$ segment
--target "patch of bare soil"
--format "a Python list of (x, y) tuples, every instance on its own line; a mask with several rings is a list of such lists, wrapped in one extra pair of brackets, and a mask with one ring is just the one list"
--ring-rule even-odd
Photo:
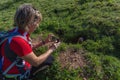
[[(58, 60), (60, 63), (62, 69), (64, 69), (64, 68), (69, 70), (74, 69), (78, 69), (79, 68), (83, 69), (84, 66), (88, 64), (87, 63), (84, 56), (85, 51), (81, 49), (79, 50), (71, 49), (69, 49), (65, 51), (60, 53), (58, 59)], [(80, 76), (84, 79), (82, 80), (87, 80), (86, 75), (84, 75), (84, 72), (80, 72), (79, 76)]]
[(86, 64), (83, 54), (84, 53), (86, 53), (82, 50), (79, 50), (69, 49), (64, 52), (62, 52), (59, 54), (58, 61), (60, 62), (61, 66), (61, 68), (65, 68), (70, 70), (71, 69), (75, 69), (84, 67)]

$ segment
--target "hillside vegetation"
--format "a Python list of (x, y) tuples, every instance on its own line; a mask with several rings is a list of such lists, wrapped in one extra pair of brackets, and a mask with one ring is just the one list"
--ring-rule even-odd
[[(15, 11), (19, 5), (23, 4), (24, 3), (31, 3), (36, 7), (39, 9), (43, 16), (43, 20), (40, 24), (39, 28), (36, 30), (32, 36), (34, 38), (37, 36), (41, 36), (45, 37), (50, 33), (52, 33), (59, 37), (62, 42), (62, 43), (58, 50), (53, 53), (55, 57), (55, 61), (53, 66), (47, 70), (43, 72), (38, 73), (35, 78), (35, 80), (120, 80), (120, 27), (120, 0), (1, 0), (0, 3), (0, 30), (7, 30), (12, 28), (13, 26), (13, 18)], [(47, 49), (43, 47), (42, 47), (37, 50), (36, 51), (37, 55), (41, 54), (42, 53)]]

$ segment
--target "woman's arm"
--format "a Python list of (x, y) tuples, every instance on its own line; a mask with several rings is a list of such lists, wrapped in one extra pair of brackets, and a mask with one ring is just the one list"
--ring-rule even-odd
[(34, 52), (32, 52), (27, 55), (22, 57), (25, 61), (29, 62), (31, 65), (36, 67), (43, 63), (53, 51), (54, 50), (50, 49), (43, 54), (37, 57)]
[(49, 34), (47, 38), (44, 40), (39, 41), (41, 42), (36, 42), (32, 43), (32, 47), (33, 45), (32, 49), (35, 49), (41, 46), (46, 45), (46, 46), (54, 43), (55, 42), (51, 40), (53, 36), (53, 34)]
[(60, 42), (58, 43), (56, 43), (51, 46), (46, 52), (39, 56), (36, 56), (34, 52), (32, 52), (27, 55), (22, 57), (25, 61), (29, 62), (32, 66), (38, 66), (44, 62), (48, 57), (60, 44)]
[(41, 42), (33, 43), (32, 44), (32, 48), (33, 50), (37, 48), (46, 44), (45, 41), (39, 41)]

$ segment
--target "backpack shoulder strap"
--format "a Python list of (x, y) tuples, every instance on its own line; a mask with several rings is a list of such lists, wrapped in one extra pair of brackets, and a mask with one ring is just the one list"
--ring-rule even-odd
[(6, 75), (9, 70), (21, 60), (18, 58), (13, 62), (12, 63), (3, 73), (3, 75)]
[(14, 35), (19, 35), (18, 30), (17, 26), (13, 32), (5, 31), (0, 32), (0, 45), (6, 40), (11, 37), (16, 36)]

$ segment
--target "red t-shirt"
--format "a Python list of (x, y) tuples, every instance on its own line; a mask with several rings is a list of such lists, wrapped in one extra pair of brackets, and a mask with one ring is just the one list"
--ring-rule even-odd
[[(10, 45), (10, 49), (16, 54), (20, 57), (26, 56), (27, 55), (32, 52), (32, 50), (31, 46), (27, 41), (20, 37), (13, 37), (9, 45)], [(2, 44), (1, 50), (2, 54), (3, 57), (4, 55), (3, 69), (3, 71), (7, 69), (8, 67), (8, 65), (9, 67), (11, 63), (9, 59), (7, 59), (4, 52), (4, 48), (6, 41)], [(10, 69), (8, 73), (9, 74), (18, 74), (19, 72), (18, 68), (16, 66), (12, 67), (11, 71)], [(24, 69), (26, 69), (30, 68), (31, 65), (27, 62), (23, 60), (24, 66), (25, 64)], [(28, 41), (29, 41), (30, 34), (29, 36), (28, 32), (25, 36), (26, 36)], [(20, 30), (18, 30), (19, 33), (23, 35), (24, 35), (25, 32), (24, 32)]]

